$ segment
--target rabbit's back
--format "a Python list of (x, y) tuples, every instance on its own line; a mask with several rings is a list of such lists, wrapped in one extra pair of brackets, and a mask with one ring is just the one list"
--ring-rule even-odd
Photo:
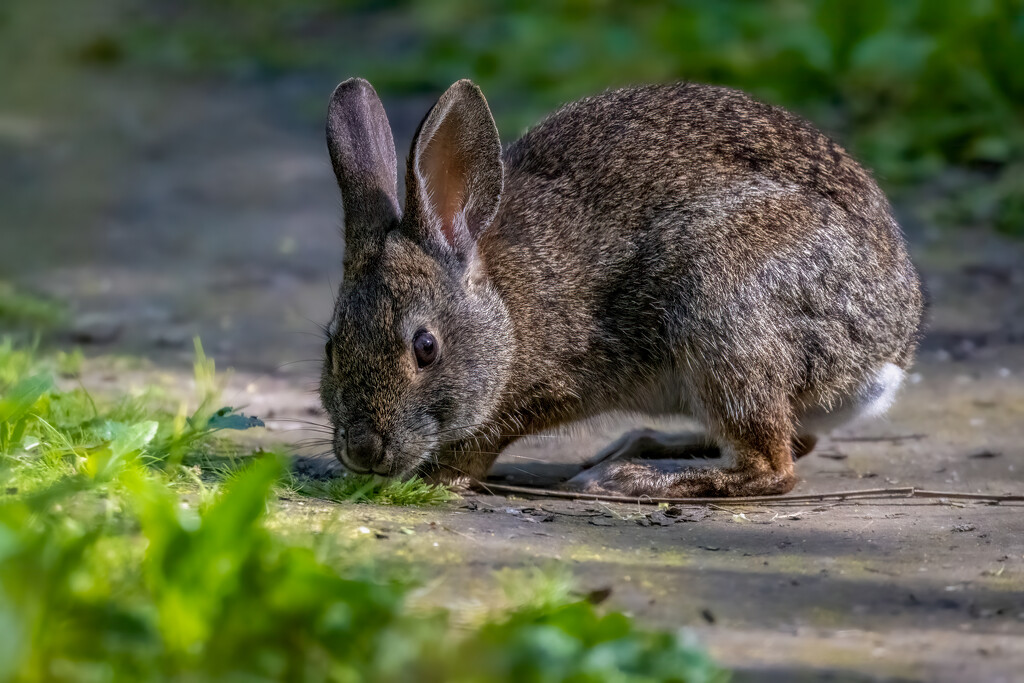
[(783, 109), (756, 101), (745, 93), (722, 87), (683, 83), (616, 90), (574, 102), (551, 115), (510, 146), (503, 157), (510, 175), (534, 175), (590, 195), (603, 208), (616, 208), (623, 186), (646, 187), (642, 200), (666, 191), (678, 198), (680, 191), (693, 196), (723, 184), (759, 176), (781, 183), (791, 183), (821, 194), (850, 211), (867, 201), (886, 201), (871, 178), (840, 146), (805, 121)]
[(501, 290), (515, 319), (525, 378), (532, 375), (566, 390), (615, 394), (663, 376), (665, 369), (686, 365), (692, 382), (741, 376), (752, 386), (783, 383), (788, 394), (812, 402), (840, 395), (886, 362), (906, 367), (911, 361), (921, 314), (920, 285), (886, 199), (869, 174), (837, 144), (794, 115), (731, 89), (680, 83), (613, 91), (568, 105), (543, 121), (505, 151), (506, 180), (499, 215), (480, 243), (494, 285)]

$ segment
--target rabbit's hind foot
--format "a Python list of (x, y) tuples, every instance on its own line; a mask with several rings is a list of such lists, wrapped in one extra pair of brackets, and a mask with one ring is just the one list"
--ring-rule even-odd
[[(589, 493), (643, 497), (693, 497), (716, 496), (727, 497), (782, 494), (790, 491), (796, 482), (792, 459), (809, 453), (816, 439), (808, 434), (791, 440), (760, 435), (751, 442), (746, 439), (722, 439), (722, 448), (709, 441), (707, 437), (693, 434), (666, 434), (648, 430), (640, 430), (627, 434), (586, 464), (584, 470), (563, 484), (566, 489)], [(715, 458), (723, 455), (735, 455), (734, 463), (727, 466), (694, 463), (694, 458)]]
[(707, 435), (697, 432), (668, 433), (649, 428), (642, 428), (627, 432), (583, 463), (583, 470), (592, 468), (606, 462), (625, 459), (649, 459), (653, 460), (672, 459), (704, 459), (721, 457), (721, 450)]

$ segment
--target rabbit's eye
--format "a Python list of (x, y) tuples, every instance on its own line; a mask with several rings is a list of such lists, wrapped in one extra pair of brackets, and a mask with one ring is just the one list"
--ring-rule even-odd
[(430, 365), (436, 360), (438, 353), (438, 345), (435, 337), (429, 332), (425, 330), (420, 330), (415, 335), (413, 341), (413, 347), (419, 369)]

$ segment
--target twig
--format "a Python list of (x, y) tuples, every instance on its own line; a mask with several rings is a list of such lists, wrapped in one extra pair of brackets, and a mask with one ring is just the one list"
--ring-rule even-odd
[(969, 493), (949, 492), (925, 490), (915, 490), (914, 497), (921, 498), (941, 498), (971, 500), (989, 501), (994, 502), (1024, 502), (1024, 495), (1010, 494), (997, 495), (978, 493)]
[(736, 511), (714, 503), (708, 503), (708, 507), (718, 510), (726, 512), (733, 515), (740, 514)]
[(839, 442), (889, 442), (909, 440), (919, 440), (928, 437), (924, 434), (909, 434), (905, 435), (883, 436), (859, 436), (837, 437), (831, 437), (830, 441)]
[(637, 497), (597, 494), (487, 483), (474, 480), (473, 486), (490, 493), (531, 495), (529, 496), (578, 500), (587, 500), (641, 504), (734, 504), (763, 503), (782, 504), (870, 499), (902, 499), (917, 498), (975, 500), (995, 503), (1006, 502), (1024, 502), (1024, 495), (1008, 495), (950, 492), (917, 489), (913, 487), (866, 489), (816, 494), (785, 496), (756, 496), (725, 498), (721, 497), (696, 497), (684, 498), (662, 497)]

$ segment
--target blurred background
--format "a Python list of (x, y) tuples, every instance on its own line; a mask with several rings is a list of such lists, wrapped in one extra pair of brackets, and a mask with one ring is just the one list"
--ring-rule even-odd
[(484, 87), (506, 143), (561, 102), (623, 84), (684, 79), (736, 86), (801, 113), (838, 139), (874, 171), (896, 205), (939, 306), (933, 308), (932, 349), (954, 356), (1024, 335), (1016, 289), (1024, 280), (1019, 261), (1024, 222), (1024, 4), (1019, 0), (928, 1), (824, 0), (613, 2), (605, 0), (384, 2), (371, 0), (4, 0), (0, 12), (0, 277), (8, 317), (35, 313), (19, 309), (11, 286), (51, 295), (70, 307), (69, 341), (177, 359), (191, 357), (191, 335), (201, 333), (211, 352), (237, 366), (270, 369), (319, 353), (316, 324), (326, 321), (340, 269), (340, 201), (330, 171), (322, 130), (327, 97), (335, 83), (354, 74), (371, 79), (387, 105), (401, 156), (420, 117), (450, 82), (468, 76)]

